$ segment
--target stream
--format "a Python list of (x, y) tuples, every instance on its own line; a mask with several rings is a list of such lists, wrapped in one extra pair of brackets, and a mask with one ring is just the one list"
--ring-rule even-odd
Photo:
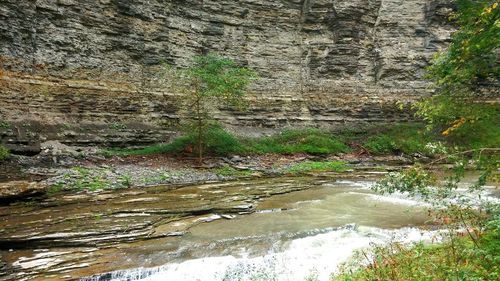
[[(32, 204), (22, 204), (0, 208), (0, 250), (7, 270), (0, 280), (87, 280), (91, 281), (126, 280), (304, 280), (310, 278), (329, 280), (331, 274), (337, 272), (339, 265), (348, 261), (356, 251), (394, 241), (406, 242), (429, 241), (436, 237), (436, 230), (427, 230), (429, 226), (424, 203), (399, 195), (384, 196), (373, 193), (369, 188), (378, 175), (367, 172), (345, 177), (299, 177), (251, 180), (180, 187), (175, 189), (158, 187), (136, 190), (119, 190), (96, 194), (64, 194)], [(485, 195), (492, 194), (496, 189), (486, 190)]]

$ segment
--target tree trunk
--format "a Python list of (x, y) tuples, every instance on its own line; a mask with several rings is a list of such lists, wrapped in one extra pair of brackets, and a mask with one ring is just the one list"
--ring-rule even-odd
[(201, 165), (203, 160), (203, 123), (201, 115), (201, 98), (199, 95), (196, 100), (196, 107), (197, 123), (198, 137), (197, 135), (198, 141), (197, 139), (198, 151), (198, 164)]

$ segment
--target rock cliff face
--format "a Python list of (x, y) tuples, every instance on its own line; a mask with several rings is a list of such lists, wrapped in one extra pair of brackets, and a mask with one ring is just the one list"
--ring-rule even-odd
[(162, 62), (187, 66), (194, 55), (213, 52), (230, 57), (258, 72), (261, 78), (252, 86), (249, 97), (250, 109), (241, 112), (228, 108), (220, 108), (216, 117), (227, 125), (236, 127), (273, 128), (285, 126), (333, 126), (351, 122), (374, 122), (407, 119), (408, 115), (397, 111), (393, 105), (398, 99), (407, 102), (429, 92), (422, 78), (424, 70), (434, 52), (445, 45), (453, 28), (446, 19), (451, 10), (448, 0), (167, 0), (2, 0), (0, 4), (0, 138), (11, 147), (24, 145), (28, 149), (38, 141), (54, 139), (73, 144), (141, 144), (163, 140), (175, 132), (167, 126), (176, 121), (178, 95), (164, 90), (160, 72)]

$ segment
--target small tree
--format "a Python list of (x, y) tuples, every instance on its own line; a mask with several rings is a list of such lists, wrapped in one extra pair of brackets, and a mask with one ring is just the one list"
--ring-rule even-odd
[(204, 147), (208, 129), (216, 123), (213, 118), (213, 111), (219, 105), (243, 106), (243, 102), (242, 98), (246, 92), (247, 87), (256, 75), (253, 71), (247, 68), (237, 66), (233, 60), (212, 55), (194, 57), (194, 63), (191, 67), (182, 69), (175, 69), (169, 68), (168, 71), (173, 79), (174, 90), (182, 94), (183, 100), (180, 112), (181, 120), (190, 133), (194, 133), (194, 142), (196, 151), (198, 155), (198, 161), (201, 163), (203, 159)]

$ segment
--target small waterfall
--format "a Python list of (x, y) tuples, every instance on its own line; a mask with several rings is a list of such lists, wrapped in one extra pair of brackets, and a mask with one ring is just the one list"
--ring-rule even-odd
[(425, 231), (415, 228), (405, 228), (394, 230), (390, 230), (371, 227), (358, 227), (354, 225), (349, 225), (339, 228), (319, 229), (305, 233), (294, 233), (292, 239), (286, 245), (282, 251), (276, 252), (270, 252), (261, 256), (251, 257), (243, 255), (238, 257), (230, 256), (207, 257), (169, 264), (154, 268), (140, 268), (113, 272), (80, 280), (85, 281), (153, 281), (186, 280), (221, 281), (245, 280), (260, 281), (275, 280), (279, 281), (304, 280), (309, 277), (314, 277), (320, 280), (329, 280), (332, 273), (336, 272), (341, 264), (349, 260), (357, 250), (365, 249), (374, 245), (381, 245), (394, 241), (410, 244), (419, 241), (430, 241), (438, 233)]

